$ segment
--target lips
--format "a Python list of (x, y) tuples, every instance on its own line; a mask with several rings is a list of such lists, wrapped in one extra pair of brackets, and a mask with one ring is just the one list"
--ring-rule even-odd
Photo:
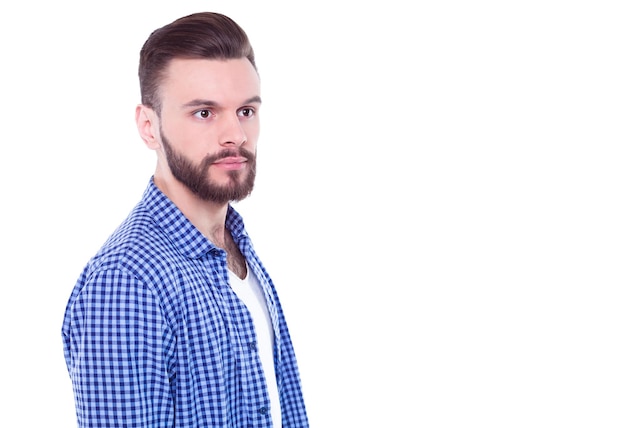
[(231, 156), (232, 157), (226, 157), (218, 160), (213, 163), (216, 164), (231, 164), (244, 163), (248, 161), (245, 157), (241, 157), (239, 156), (235, 157)]
[(221, 158), (212, 164), (216, 166), (228, 170), (238, 170), (244, 168), (248, 160), (244, 157), (238, 156), (231, 156), (229, 157)]

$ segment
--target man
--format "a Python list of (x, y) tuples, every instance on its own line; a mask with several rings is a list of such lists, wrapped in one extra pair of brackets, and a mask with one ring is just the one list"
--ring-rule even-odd
[(308, 422), (292, 343), (274, 285), (253, 248), (240, 216), (229, 203), (247, 197), (253, 189), (256, 165), (256, 146), (259, 133), (260, 86), (253, 50), (244, 31), (228, 17), (215, 13), (199, 13), (179, 19), (153, 32), (141, 49), (139, 71), (142, 102), (136, 109), (136, 123), (143, 142), (157, 154), (156, 170), (140, 202), (84, 269), (68, 301), (62, 330), (65, 357), (74, 392), (79, 427), (308, 427)]

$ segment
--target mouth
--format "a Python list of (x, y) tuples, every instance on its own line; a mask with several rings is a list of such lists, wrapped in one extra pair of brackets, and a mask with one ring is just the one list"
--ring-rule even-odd
[(237, 156), (231, 156), (222, 158), (214, 162), (213, 165), (223, 169), (230, 170), (236, 170), (243, 169), (247, 163), (247, 159), (245, 157)]

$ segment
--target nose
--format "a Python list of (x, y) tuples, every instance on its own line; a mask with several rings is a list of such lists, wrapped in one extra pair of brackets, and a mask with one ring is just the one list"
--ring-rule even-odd
[(223, 117), (223, 121), (221, 129), (220, 142), (221, 146), (242, 146), (247, 140), (246, 134), (240, 121), (238, 115), (234, 114)]

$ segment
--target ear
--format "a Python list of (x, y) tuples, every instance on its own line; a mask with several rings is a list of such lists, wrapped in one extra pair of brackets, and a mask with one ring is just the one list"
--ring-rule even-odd
[(149, 149), (155, 150), (160, 147), (160, 142), (158, 136), (158, 117), (155, 111), (151, 108), (141, 104), (136, 107), (135, 118), (138, 131), (141, 138)]

